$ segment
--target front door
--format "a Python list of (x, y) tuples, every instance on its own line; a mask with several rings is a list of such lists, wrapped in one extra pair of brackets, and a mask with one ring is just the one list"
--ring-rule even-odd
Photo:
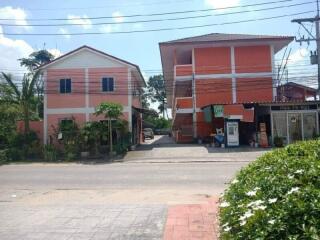
[(289, 143), (294, 143), (294, 142), (302, 140), (302, 124), (301, 113), (288, 113), (288, 117)]

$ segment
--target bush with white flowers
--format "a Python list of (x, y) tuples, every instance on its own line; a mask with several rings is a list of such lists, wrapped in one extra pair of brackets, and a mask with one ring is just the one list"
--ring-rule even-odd
[(276, 150), (265, 154), (247, 167), (241, 170), (220, 199), (220, 235), (221, 239), (291, 239), (320, 239), (320, 140), (314, 140), (293, 144), (281, 149)]

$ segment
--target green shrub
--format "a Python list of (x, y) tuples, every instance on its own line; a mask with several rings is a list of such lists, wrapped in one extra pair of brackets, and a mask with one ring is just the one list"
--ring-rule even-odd
[(0, 165), (5, 163), (9, 161), (8, 154), (8, 149), (3, 149), (1, 150), (0, 151)]
[(16, 147), (12, 147), (10, 148), (9, 148), (7, 152), (7, 156), (9, 161), (20, 161), (25, 160), (25, 150), (22, 146), (21, 148)]
[(220, 200), (220, 225), (221, 239), (320, 239), (320, 140), (313, 140), (295, 144), (267, 153), (241, 171), (233, 181)]
[(45, 145), (43, 148), (43, 152), (44, 160), (46, 161), (53, 162), (57, 161), (58, 156), (58, 152), (56, 148), (52, 145)]

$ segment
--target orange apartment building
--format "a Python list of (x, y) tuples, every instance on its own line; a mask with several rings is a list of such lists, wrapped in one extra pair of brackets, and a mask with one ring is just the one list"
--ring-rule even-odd
[(138, 66), (95, 49), (87, 46), (83, 46), (56, 59), (51, 62), (40, 67), (44, 80), (44, 108), (43, 131), (43, 140), (44, 144), (51, 142), (54, 129), (61, 121), (73, 119), (80, 125), (90, 121), (103, 120), (102, 116), (98, 117), (94, 115), (95, 107), (102, 102), (113, 102), (120, 103), (123, 107), (123, 118), (128, 121), (128, 128), (132, 135), (132, 144), (140, 143), (142, 132), (141, 126), (142, 122), (141, 115), (141, 107), (140, 94), (145, 83), (140, 70)]
[(211, 139), (214, 135), (223, 133), (226, 146), (235, 146), (259, 141), (260, 124), (264, 123), (266, 133), (270, 145), (276, 135), (282, 137), (286, 143), (309, 138), (319, 132), (319, 104), (315, 102), (280, 102), (277, 98), (277, 89), (275, 75), (275, 54), (290, 43), (295, 38), (288, 36), (275, 36), (213, 33), (205, 35), (159, 43), (164, 77), (166, 85), (168, 104), (172, 109), (173, 125), (173, 136), (177, 142), (190, 142), (196, 139)]

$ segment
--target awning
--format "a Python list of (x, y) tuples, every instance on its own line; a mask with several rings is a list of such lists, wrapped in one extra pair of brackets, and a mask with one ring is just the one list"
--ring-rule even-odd
[[(206, 115), (206, 110), (211, 109), (211, 106), (213, 106), (213, 115), (216, 117), (222, 117), (232, 119), (238, 119), (243, 122), (254, 122), (254, 108), (249, 108), (251, 109), (244, 108), (243, 104), (233, 104), (227, 105), (214, 104), (201, 108)], [(216, 110), (215, 108), (217, 108), (217, 112)]]

